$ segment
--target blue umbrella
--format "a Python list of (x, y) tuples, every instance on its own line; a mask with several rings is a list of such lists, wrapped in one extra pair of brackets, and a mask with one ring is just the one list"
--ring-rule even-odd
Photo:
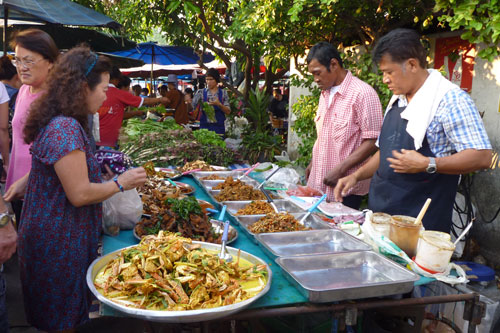
[[(153, 83), (153, 64), (162, 65), (188, 65), (197, 64), (200, 59), (191, 47), (181, 46), (165, 46), (159, 45), (153, 42), (137, 43), (137, 47), (133, 49), (122, 51), (112, 52), (112, 54), (119, 56), (142, 60), (146, 64), (151, 64), (151, 83)], [(215, 57), (207, 53), (203, 53), (203, 62), (209, 62), (214, 61)]]
[[(179, 46), (162, 46), (152, 42), (138, 43), (137, 47), (133, 49), (122, 51), (113, 52), (111, 53), (120, 56), (143, 60), (147, 64), (170, 65), (187, 65), (196, 64), (200, 59), (191, 47)], [(215, 59), (211, 54), (204, 53), (203, 58), (203, 62), (209, 62)]]

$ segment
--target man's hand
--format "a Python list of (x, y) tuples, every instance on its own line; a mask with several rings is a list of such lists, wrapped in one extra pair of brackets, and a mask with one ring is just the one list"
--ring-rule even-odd
[(336, 167), (329, 171), (326, 175), (323, 180), (323, 182), (325, 185), (333, 187), (336, 186), (338, 180), (343, 176), (343, 172), (341, 171), (341, 167), (342, 166), (338, 165)]
[(305, 171), (305, 175), (306, 181), (308, 180), (311, 172), (312, 166), (312, 161), (307, 167)]
[(17, 238), (17, 234), (12, 223), (9, 222), (7, 225), (0, 229), (0, 263), (6, 262), (14, 253), (16, 249)]
[(399, 152), (393, 149), (393, 158), (387, 158), (387, 160), (390, 164), (390, 167), (394, 169), (394, 172), (399, 173), (417, 173), (425, 171), (429, 163), (429, 158), (421, 154), (414, 150), (407, 150), (403, 149)]
[(345, 177), (341, 178), (337, 181), (337, 184), (334, 189), (334, 196), (336, 201), (341, 202), (343, 201), (343, 197), (347, 195), (349, 190), (358, 182), (358, 180), (354, 173)]

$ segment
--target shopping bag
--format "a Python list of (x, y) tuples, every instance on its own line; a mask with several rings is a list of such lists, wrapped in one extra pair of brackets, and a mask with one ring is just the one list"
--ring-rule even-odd
[(103, 202), (103, 220), (102, 224), (104, 233), (113, 236), (117, 236), (120, 230), (133, 229), (138, 221), (141, 219), (143, 208), (143, 203), (136, 189), (132, 189), (126, 191), (117, 193)]

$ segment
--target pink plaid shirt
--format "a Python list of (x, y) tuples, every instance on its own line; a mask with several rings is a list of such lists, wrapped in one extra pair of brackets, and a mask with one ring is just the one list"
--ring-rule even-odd
[[(383, 120), (382, 108), (377, 94), (373, 88), (353, 75), (348, 71), (346, 76), (333, 98), (329, 108), (328, 105), (330, 90), (322, 91), (315, 120), (317, 132), (317, 139), (313, 148), (311, 173), (307, 185), (312, 188), (320, 190), (327, 194), (327, 200), (334, 201), (334, 188), (323, 184), (323, 180), (327, 173), (346, 158), (361, 145), (362, 141), (366, 139), (376, 139), (380, 132)], [(368, 193), (370, 180), (364, 180), (355, 185), (348, 194), (364, 195)], [(364, 162), (348, 170), (347, 174), (351, 174), (361, 167)]]

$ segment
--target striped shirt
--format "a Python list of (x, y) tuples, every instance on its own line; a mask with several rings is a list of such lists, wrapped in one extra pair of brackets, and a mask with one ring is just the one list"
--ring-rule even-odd
[[(460, 89), (453, 89), (445, 94), (439, 105), (435, 115), (428, 127), (426, 134), (427, 141), (432, 152), (436, 157), (448, 156), (467, 149), (473, 149), (480, 150), (492, 148), (482, 120), (478, 111), (471, 97), (464, 91)], [(398, 105), (402, 107), (409, 104), (403, 94), (398, 101)]]
[[(340, 164), (358, 148), (365, 139), (376, 139), (379, 135), (383, 119), (381, 104), (377, 94), (373, 88), (353, 75), (348, 71), (346, 76), (336, 92), (329, 107), (330, 89), (322, 91), (315, 120), (317, 135), (317, 139), (313, 148), (311, 173), (307, 183), (309, 187), (320, 190), (327, 194), (327, 200), (334, 201), (333, 187), (324, 185), (323, 181), (328, 172)], [(370, 180), (366, 180), (357, 183), (351, 190), (349, 194), (363, 195), (368, 193)], [(344, 176), (351, 174), (361, 167), (365, 163), (361, 163), (350, 169)]]

